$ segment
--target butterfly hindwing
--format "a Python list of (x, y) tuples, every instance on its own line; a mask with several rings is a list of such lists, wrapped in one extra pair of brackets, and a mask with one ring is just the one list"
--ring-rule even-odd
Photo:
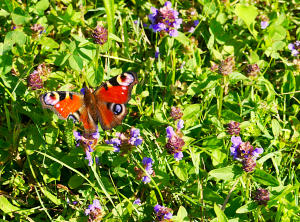
[(99, 120), (102, 127), (104, 130), (110, 129), (122, 123), (122, 119), (123, 120), (127, 113), (126, 107), (125, 105), (130, 99), (132, 87), (137, 83), (137, 75), (131, 72), (127, 72), (120, 75), (116, 76), (105, 82), (97, 89), (94, 93), (97, 103), (97, 107), (99, 116)]

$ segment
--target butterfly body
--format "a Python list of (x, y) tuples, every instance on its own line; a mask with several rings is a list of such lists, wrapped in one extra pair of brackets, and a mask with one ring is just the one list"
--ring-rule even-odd
[(104, 83), (94, 91), (85, 87), (82, 93), (62, 91), (56, 91), (45, 93), (39, 97), (44, 108), (50, 109), (56, 113), (60, 119), (72, 119), (79, 122), (82, 122), (86, 133), (92, 133), (96, 131), (98, 123), (100, 123), (103, 129), (107, 130), (121, 124), (127, 113), (126, 104), (130, 99), (132, 87), (138, 82), (136, 73), (131, 72), (127, 72), (114, 77)]

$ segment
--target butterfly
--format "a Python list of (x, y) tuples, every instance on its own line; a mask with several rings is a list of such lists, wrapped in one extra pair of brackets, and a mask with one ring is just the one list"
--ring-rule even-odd
[(126, 104), (130, 99), (133, 86), (138, 83), (137, 74), (133, 72), (125, 72), (104, 82), (94, 91), (92, 89), (84, 88), (81, 93), (64, 91), (54, 91), (45, 93), (40, 96), (40, 100), (42, 104), (43, 108), (49, 108), (57, 114), (59, 118), (64, 120), (69, 119), (83, 123), (84, 130), (88, 134), (96, 132), (98, 124), (99, 123), (104, 130), (109, 130), (116, 126), (121, 124), (127, 113)]

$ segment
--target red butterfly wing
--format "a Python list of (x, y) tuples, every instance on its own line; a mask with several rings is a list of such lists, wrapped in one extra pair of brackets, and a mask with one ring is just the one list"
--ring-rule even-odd
[(79, 118), (79, 113), (76, 112), (83, 106), (83, 95), (82, 95), (78, 93), (70, 92), (59, 91), (55, 91), (53, 92), (49, 92), (42, 95), (40, 97), (41, 102), (44, 108), (48, 108), (52, 110), (62, 119), (72, 118), (78, 120)]
[(127, 113), (125, 105), (130, 99), (132, 87), (138, 82), (137, 77), (135, 73), (131, 73), (127, 72), (117, 76), (102, 84), (94, 93), (97, 102), (97, 106), (99, 118), (100, 123), (103, 129), (107, 130), (121, 124), (123, 120)]

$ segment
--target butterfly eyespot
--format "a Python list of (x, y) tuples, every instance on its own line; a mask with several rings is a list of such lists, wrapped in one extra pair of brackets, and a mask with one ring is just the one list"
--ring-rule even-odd
[(112, 110), (115, 115), (118, 115), (122, 113), (123, 109), (121, 105), (119, 104), (113, 104)]

